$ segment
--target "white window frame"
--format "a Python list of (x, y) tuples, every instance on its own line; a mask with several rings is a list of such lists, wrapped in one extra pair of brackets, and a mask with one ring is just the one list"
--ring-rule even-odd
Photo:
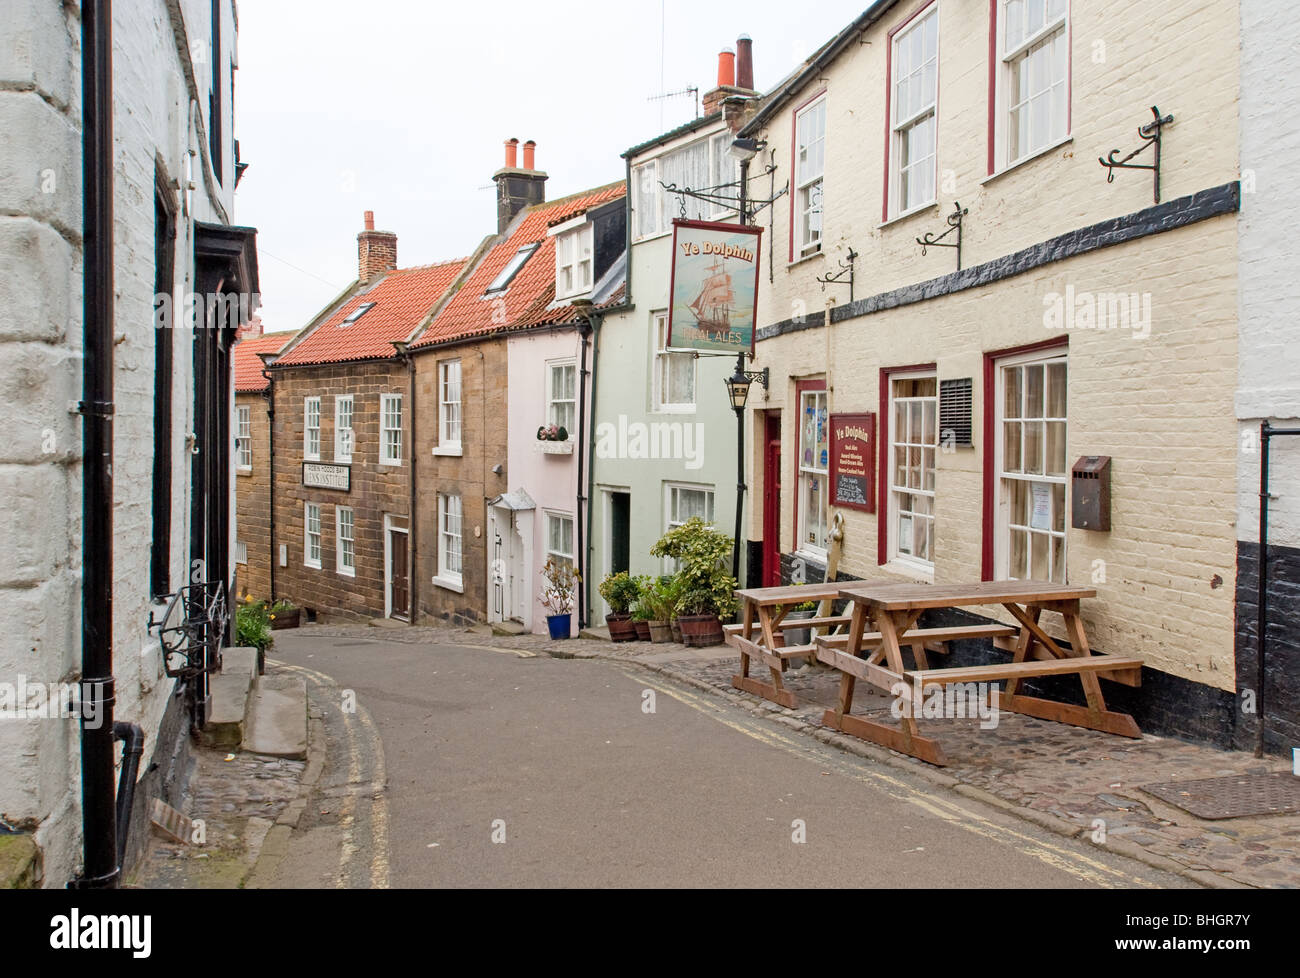
[[(632, 167), (632, 240), (638, 243), (672, 231), (672, 219), (678, 216), (677, 196), (664, 190), (659, 181), (690, 187), (697, 191), (734, 184), (738, 186), (739, 164), (729, 153), (732, 136), (728, 129), (698, 136)], [(685, 198), (688, 219), (720, 220), (736, 211), (720, 202)], [(702, 159), (694, 161), (694, 167), (680, 165), (685, 155), (700, 152), (703, 147)], [(733, 196), (729, 189), (715, 191), (721, 197)]]
[(355, 511), (352, 507), (336, 506), (336, 570), (340, 575), (356, 577), (355, 524)]
[[(1052, 583), (1062, 584), (1068, 581), (1068, 537), (1070, 504), (1068, 394), (1069, 359), (1067, 349), (1058, 349), (998, 358), (995, 362), (994, 468), (996, 483), (994, 538), (994, 575), (997, 580), (1046, 580), (1033, 577), (1033, 536), (1045, 536), (1061, 549), (1059, 564), (1055, 561), (1056, 551), (1050, 542), (1047, 556), (1048, 568)], [(1007, 459), (1006, 368), (1027, 367), (1043, 367), (1044, 376), (1043, 399), (1043, 418), (1029, 418), (1030, 423), (1043, 422), (1041, 452), (1043, 473), (1008, 472), (1005, 468)], [(1024, 525), (1011, 519), (1011, 482), (1042, 484), (1051, 487), (1049, 525), (1047, 529), (1033, 527), (1033, 489), (1027, 502), (1030, 516)], [(1066, 389), (1065, 415), (1049, 415), (1048, 367), (1053, 364), (1064, 364)], [(1061, 473), (1048, 475), (1048, 427), (1053, 424), (1062, 424)], [(1026, 549), (1026, 573), (1013, 576), (1011, 561), (1011, 533), (1013, 529), (1028, 533)], [(1020, 395), (1023, 415), (1028, 396), (1028, 385), (1022, 378)], [(1020, 428), (1022, 469), (1025, 458), (1025, 424), (1021, 422)], [(1059, 514), (1060, 530), (1054, 528)]]
[[(938, 379), (934, 370), (888, 373), (888, 414), (886, 418), (886, 474), (888, 490), (886, 517), (887, 561), (933, 578), (934, 570), (934, 533), (938, 446)], [(903, 515), (909, 516), (909, 527), (913, 527), (916, 520), (929, 520), (929, 560), (901, 551), (900, 524)], [(899, 432), (896, 406), (901, 403), (918, 404), (921, 410), (922, 422), (919, 437), (915, 438), (909, 421), (907, 433)], [(932, 396), (898, 397), (895, 393), (896, 381), (934, 380), (936, 393)], [(910, 470), (907, 486), (900, 486), (897, 481), (897, 451), (901, 446), (907, 453), (909, 471), (916, 453), (919, 486), (911, 487)], [(905, 511), (900, 496), (921, 496), (929, 501), (929, 514), (917, 512), (915, 508)], [(926, 406), (932, 409), (932, 440), (925, 439), (924, 418)], [(929, 452), (929, 489), (926, 488), (926, 452)]]
[(594, 231), (591, 222), (583, 222), (578, 226), (555, 235), (556, 277), (556, 299), (560, 300), (589, 295), (594, 287)]
[[(652, 381), (654, 411), (664, 413), (695, 413), (697, 409), (698, 375), (698, 361), (693, 353), (676, 351), (669, 346), (668, 315), (666, 310), (651, 314), (654, 326), (655, 348), (653, 359), (653, 376)], [(673, 364), (683, 359), (690, 363), (692, 396), (690, 401), (668, 401), (665, 397), (669, 374)]]
[[(571, 440), (576, 438), (578, 382), (576, 359), (563, 359), (546, 362), (546, 424), (563, 424)], [(556, 388), (557, 371), (573, 370), (573, 398), (557, 397)], [(557, 409), (561, 406), (566, 406), (565, 415), (570, 419), (566, 422), (559, 421)]]
[(236, 416), (237, 450), (236, 454), (238, 470), (242, 472), (252, 472), (251, 417), (251, 407), (247, 405), (236, 405)]
[(320, 453), (321, 445), (321, 398), (317, 396), (304, 398), (304, 459), (308, 461), (319, 461), (321, 457)]
[(437, 575), (434, 579), (434, 584), (460, 592), (463, 588), (463, 540), (463, 502), (461, 496), (439, 493), (437, 497)]
[[(890, 102), (890, 190), (889, 213), (894, 218), (934, 204), (937, 199), (937, 109), (939, 54), (941, 47), (939, 32), (939, 2), (934, 2), (910, 24), (893, 37), (891, 55)], [(924, 83), (927, 67), (932, 66), (933, 88), (927, 100), (904, 115), (900, 115), (899, 96), (902, 46), (930, 23), (934, 25), (935, 45), (933, 59), (927, 58), (919, 65), (910, 65), (907, 78), (910, 86)], [(904, 162), (909, 135), (927, 122), (931, 128), (930, 155), (919, 162)], [(916, 172), (928, 163), (930, 194), (923, 199), (909, 201), (904, 198), (904, 171)], [(922, 57), (926, 54), (923, 46)]]
[(323, 536), (320, 503), (304, 502), (304, 566), (311, 568), (318, 569), (322, 568)]
[(351, 463), (355, 444), (354, 417), (355, 406), (354, 395), (335, 396), (335, 437), (334, 460), (341, 463)]
[[(827, 549), (805, 541), (806, 533), (809, 524), (805, 481), (815, 477), (821, 480), (820, 492), (825, 512), (821, 522), (824, 540), (829, 532), (830, 520), (829, 451), (829, 403), (827, 389), (807, 390), (801, 392), (798, 399), (798, 420), (796, 450), (798, 476), (796, 480), (796, 501), (798, 538), (795, 542), (797, 552), (810, 556), (819, 561), (827, 560)], [(813, 464), (805, 464), (803, 454), (804, 419), (806, 402), (809, 398), (822, 403), (826, 412), (826, 442), (828, 453), (827, 466), (820, 466), (816, 453), (815, 433)]]
[[(823, 236), (826, 123), (827, 100), (824, 93), (798, 111), (794, 118), (795, 156), (793, 205), (794, 215), (794, 261), (820, 253)], [(821, 134), (808, 139), (805, 144), (804, 120), (820, 115)], [(821, 161), (819, 167), (805, 170), (804, 158), (813, 146), (817, 146)]]
[(463, 380), (462, 361), (458, 358), (438, 362), (438, 444), (434, 450), (434, 455), (453, 455), (458, 456), (462, 454), (463, 421)]
[[(686, 518), (681, 518), (680, 501), (682, 492), (702, 493), (706, 498), (706, 522), (714, 523), (716, 518), (716, 508), (717, 498), (715, 485), (678, 482), (664, 482), (664, 533), (686, 523)], [(664, 558), (664, 573), (675, 574), (680, 568), (680, 561), (670, 558)]]
[[(1071, 17), (1070, 0), (998, 0), (996, 7), (997, 21), (995, 28), (997, 59), (996, 67), (995, 158), (995, 173), (1008, 169), (1069, 139), (1071, 134)], [(1062, 47), (1062, 93), (1060, 111), (1065, 118), (1057, 120), (1055, 111), (1051, 112), (1048, 135), (1027, 148), (1020, 146), (1020, 152), (1013, 157), (1011, 151), (1011, 114), (1016, 107), (1024, 103), (1014, 102), (1011, 86), (1016, 64), (1027, 58), (1045, 43), (1049, 43), (1060, 34)], [(1044, 10), (1044, 22), (1009, 48), (1007, 42), (1008, 11), (1014, 5), (1021, 17), (1033, 4)], [(1046, 12), (1058, 2), (1063, 10), (1055, 16)], [(1050, 89), (1057, 87), (1054, 82), (1047, 90), (1050, 104)]]
[(245, 542), (236, 540), (236, 551), (235, 560), (236, 564), (247, 565), (248, 561), (247, 546)]
[[(574, 544), (576, 529), (576, 522), (572, 514), (561, 512), (545, 511), (545, 534), (544, 541), (546, 558), (554, 557), (560, 561), (567, 562), (569, 566), (576, 568), (574, 548)], [(552, 548), (552, 531), (553, 524), (564, 524), (568, 523), (569, 550)]]
[[(384, 393), (380, 395), (380, 428), (379, 465), (398, 466), (402, 465), (404, 420), (403, 415), (403, 394)], [(395, 427), (390, 424), (392, 412), (389, 407), (396, 404), (396, 417), (397, 423)]]

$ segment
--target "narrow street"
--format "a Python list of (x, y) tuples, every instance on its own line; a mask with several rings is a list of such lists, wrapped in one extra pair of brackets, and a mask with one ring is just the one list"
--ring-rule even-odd
[[(795, 735), (709, 696), (632, 667), (601, 661), (565, 660), (483, 646), (417, 645), (383, 640), (281, 633), (273, 657), (302, 672), (327, 731), (328, 758), (318, 791), (276, 872), (259, 885), (304, 887), (655, 886), (1076, 887), (1184, 887), (1191, 883), (1107, 852), (1070, 841), (909, 776)], [(356, 713), (344, 712), (349, 690), (355, 694)], [(793, 841), (801, 822), (806, 843)]]

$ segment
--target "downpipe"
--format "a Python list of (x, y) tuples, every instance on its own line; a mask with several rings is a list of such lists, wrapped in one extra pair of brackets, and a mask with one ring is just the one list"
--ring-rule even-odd
[(120, 773), (116, 799), (117, 845), (119, 862), (125, 857), (129, 835), (132, 810), (140, 760), (143, 753), (144, 733), (138, 724), (119, 721), (113, 724), (114, 739), (123, 742), (122, 765)]

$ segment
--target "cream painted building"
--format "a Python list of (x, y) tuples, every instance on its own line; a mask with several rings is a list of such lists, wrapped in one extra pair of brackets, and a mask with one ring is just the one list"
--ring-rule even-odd
[[(824, 573), (831, 520), (844, 516), (841, 576), (948, 583), (1027, 577), (1096, 586), (1097, 598), (1083, 603), (1094, 648), (1146, 659), (1142, 688), (1107, 686), (1107, 695), (1146, 729), (1227, 744), (1240, 739), (1233, 629), (1237, 549), (1237, 214), (1239, 207), (1237, 5), (1166, 1), (1118, 4), (1087, 0), (880, 0), (832, 40), (740, 133), (758, 139), (790, 193), (761, 218), (766, 225), (755, 368), (771, 368), (771, 388), (751, 391), (749, 538), (763, 555), (765, 581)], [(866, 506), (837, 506), (831, 498), (828, 433), (835, 415), (874, 414)], [(1110, 457), (1109, 529), (1085, 529), (1071, 516), (1073, 467), (1094, 455)], [(1172, 121), (1160, 126), (1159, 204), (1152, 170), (1115, 169), (1113, 183), (1098, 158), (1137, 150), (1155, 107)], [(1148, 145), (1132, 162), (1150, 165), (1156, 148)]]

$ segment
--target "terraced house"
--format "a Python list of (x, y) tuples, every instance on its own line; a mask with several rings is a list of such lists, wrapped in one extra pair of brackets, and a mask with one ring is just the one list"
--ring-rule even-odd
[(433, 312), (452, 294), (471, 263), (465, 259), (402, 269), (397, 268), (397, 235), (375, 229), (372, 213), (366, 212), (364, 229), (358, 236), (358, 280), (316, 317), (270, 364), (274, 474), (270, 487), (275, 598), (288, 598), (314, 618), (318, 612), (345, 618), (390, 617), (409, 621), (413, 606), (411, 595), (413, 476), (412, 365), (404, 354), (405, 344), (422, 329)]
[[(756, 364), (771, 370), (771, 386), (750, 396), (748, 536), (758, 542), (768, 580), (817, 579), (825, 572), (837, 518), (843, 521), (841, 576), (940, 583), (1021, 579), (1094, 585), (1098, 597), (1084, 605), (1096, 648), (1144, 656), (1141, 688), (1107, 685), (1108, 695), (1145, 728), (1228, 743), (1248, 737), (1254, 718), (1237, 707), (1252, 659), (1235, 648), (1237, 432), (1233, 409), (1238, 379), (1238, 7), (1177, 1), (1119, 5), (1088, 0), (884, 0), (872, 4), (759, 110), (741, 133), (775, 155), (790, 194), (772, 210), (764, 248), (775, 272), (760, 296)], [(1194, 62), (1185, 56), (1188, 38), (1213, 39)], [(1141, 149), (1131, 164), (1160, 164), (1157, 170), (1105, 166)]]

